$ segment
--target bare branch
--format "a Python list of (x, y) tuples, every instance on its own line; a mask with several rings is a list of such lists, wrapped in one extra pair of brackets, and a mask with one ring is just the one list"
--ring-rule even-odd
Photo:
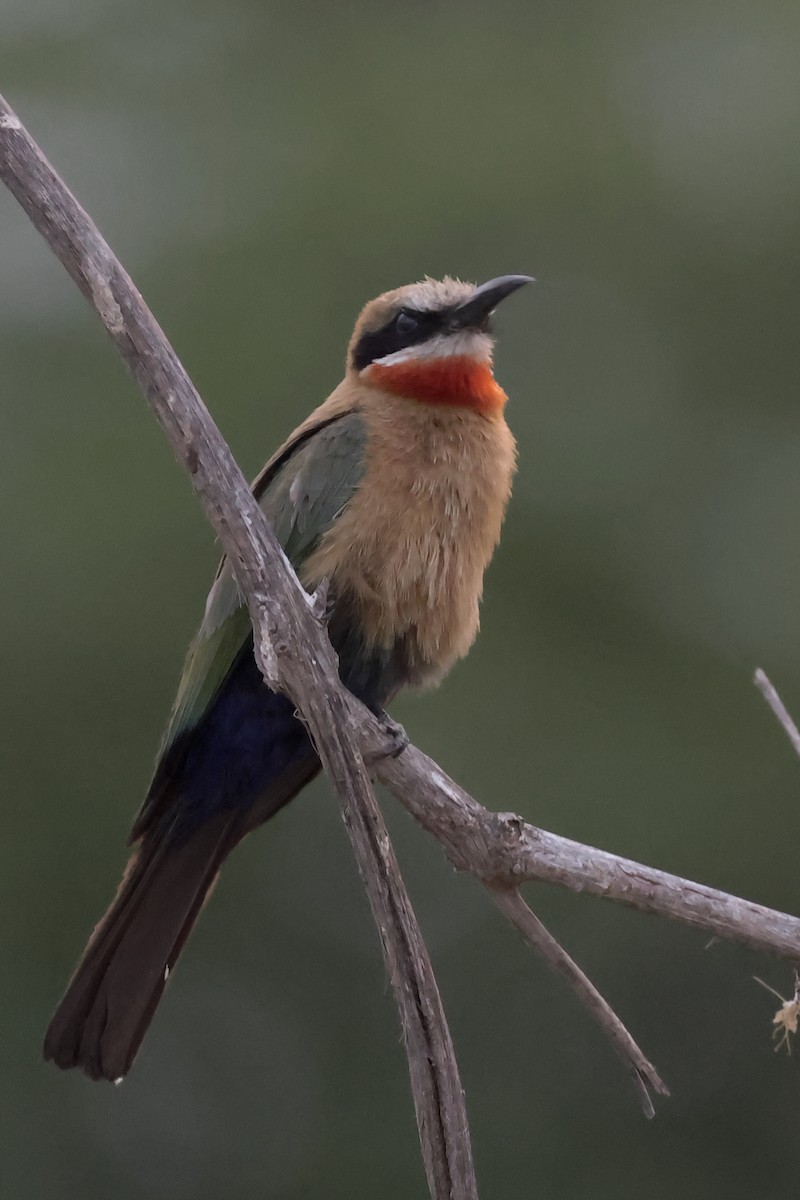
[(759, 667), (754, 674), (754, 682), (761, 692), (779, 722), (783, 728), (796, 754), (800, 757), (800, 732), (781, 699), (779, 694), (764, 671)]
[[(542, 881), (621, 903), (641, 911), (676, 920), (712, 934), (795, 962), (800, 962), (800, 922), (798, 918), (596, 848), (590, 847), (533, 826), (514, 813), (495, 813), (485, 809), (418, 748), (410, 745), (398, 758), (381, 760), (376, 772), (379, 779), (389, 788), (423, 827), (437, 837), (454, 867), (477, 876), (483, 882), (514, 888), (527, 881)], [(372, 720), (362, 725), (373, 737)]]
[(557, 973), (566, 978), (578, 997), (602, 1028), (625, 1065), (632, 1073), (646, 1117), (652, 1118), (655, 1114), (649, 1088), (661, 1095), (668, 1096), (669, 1090), (654, 1067), (645, 1056), (627, 1029), (606, 1000), (534, 913), (516, 890), (486, 883), (486, 889), (497, 906)]
[(622, 903), (797, 962), (800, 958), (800, 919), (538, 829), (513, 814), (488, 812), (420, 751), (410, 745), (397, 757), (382, 757), (387, 736), (373, 716), (341, 686), (317, 599), (304, 594), (228, 449), (168, 342), (117, 259), (4, 101), (0, 97), (0, 175), (100, 317), (141, 386), (196, 491), (234, 569), (254, 623), (256, 659), (269, 685), (290, 695), (308, 725), (324, 765), (336, 787), (382, 943), (403, 1026), (423, 1154), (432, 1196), (457, 1200), (477, 1198), (463, 1095), (451, 1042), (433, 974), (363, 762), (396, 795), (418, 821), (438, 839), (455, 868), (475, 874), (510, 919), (583, 996), (641, 1082), (663, 1092), (661, 1079), (589, 982), (515, 892), (526, 880), (541, 880)]
[(330, 642), (311, 598), (303, 591), (228, 448), (167, 339), (114, 254), (5, 101), (0, 96), (0, 175), (101, 319), (147, 397), (171, 445), (189, 473), (194, 488), (234, 570), (254, 625), (256, 659), (267, 683), (291, 697), (308, 726), (321, 759), (338, 792), (345, 821), (379, 933), (404, 1032), (421, 1145), (431, 1195), (440, 1200), (478, 1200), (464, 1099), (453, 1047), (433, 972), (350, 721)]

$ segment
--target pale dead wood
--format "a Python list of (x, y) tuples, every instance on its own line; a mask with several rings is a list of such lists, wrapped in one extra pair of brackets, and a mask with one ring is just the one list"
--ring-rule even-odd
[(497, 906), (517, 928), (523, 936), (545, 959), (554, 971), (566, 979), (581, 1001), (598, 1022), (625, 1065), (632, 1073), (635, 1085), (639, 1091), (645, 1116), (652, 1118), (655, 1112), (650, 1094), (650, 1087), (659, 1095), (668, 1096), (670, 1092), (655, 1068), (649, 1061), (611, 1007), (594, 985), (529, 907), (516, 889), (499, 887), (493, 884), (486, 884), (486, 889)]
[(795, 917), (617, 855), (573, 841), (531, 825), (515, 814), (491, 812), (483, 807), (419, 749), (411, 745), (396, 759), (387, 759), (378, 764), (377, 777), (392, 791), (423, 827), (436, 836), (455, 868), (476, 875), (481, 881), (514, 888), (527, 881), (545, 882), (617, 902), (641, 911), (676, 920), (708, 933), (800, 963), (800, 919)]
[(478, 876), (522, 932), (572, 981), (595, 1016), (605, 1013), (604, 1027), (622, 1056), (659, 1092), (664, 1085), (616, 1017), (514, 890), (525, 880), (542, 880), (627, 904), (793, 960), (800, 960), (800, 919), (537, 829), (514, 814), (488, 812), (412, 745), (395, 758), (380, 757), (386, 745), (386, 730), (341, 686), (322, 617), (324, 604), (303, 592), (225, 443), (165, 337), (117, 259), (7, 104), (0, 98), (0, 175), (102, 320), (150, 402), (234, 568), (253, 621), (257, 659), (267, 684), (290, 695), (309, 727), (323, 763), (336, 788), (381, 939), (404, 1030), (419, 1131), (431, 1195), (456, 1199), (477, 1197), (464, 1101), (451, 1041), (432, 970), (363, 761), (439, 841), (454, 866)]
[(758, 668), (754, 675), (754, 682), (760, 691), (784, 730), (796, 754), (800, 757), (800, 731), (789, 713), (776, 689), (762, 668)]
[(464, 1098), (451, 1039), (430, 961), (360, 751), (323, 621), (323, 606), (304, 593), (228, 448), (167, 339), (110, 248), (5, 101), (0, 96), (0, 176), (101, 319), (147, 397), (176, 454), (189, 473), (194, 488), (234, 570), (254, 625), (256, 659), (267, 683), (291, 697), (308, 726), (321, 760), (339, 795), (344, 818), (380, 936), (389, 975), (401, 1017), (423, 1157), (431, 1195), (438, 1200), (478, 1200)]

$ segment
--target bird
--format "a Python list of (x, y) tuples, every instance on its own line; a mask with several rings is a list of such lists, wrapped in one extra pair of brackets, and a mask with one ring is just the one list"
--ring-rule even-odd
[[(450, 277), (424, 280), (386, 292), (364, 305), (349, 341), (344, 379), (281, 446), (251, 486), (303, 586), (311, 593), (324, 581), (328, 590), (328, 628), (343, 685), (380, 717), (400, 689), (434, 687), (471, 646), (478, 630), (484, 573), (498, 542), (516, 465), (516, 443), (503, 414), (507, 396), (494, 376), (492, 314), (500, 302), (533, 279), (528, 275), (503, 275), (479, 286)], [(251, 621), (229, 562), (223, 558), (207, 599), (203, 618), (189, 651), (148, 791), (130, 833), (131, 856), (113, 902), (95, 928), (46, 1032), (43, 1055), (61, 1068), (80, 1068), (90, 1079), (120, 1082), (129, 1072), (177, 959), (228, 855), (243, 837), (278, 812), (320, 771), (320, 761), (290, 699), (269, 689), (255, 664)]]

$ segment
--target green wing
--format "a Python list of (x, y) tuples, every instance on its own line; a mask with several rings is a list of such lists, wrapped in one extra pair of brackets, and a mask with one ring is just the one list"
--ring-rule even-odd
[[(362, 415), (354, 412), (334, 419), (304, 436), (287, 449), (258, 480), (255, 491), (260, 504), (294, 568), (298, 571), (354, 494), (363, 476), (366, 429)], [(223, 559), (206, 603), (204, 619), (189, 650), (174, 706), (161, 748), (161, 756), (180, 733), (196, 724), (224, 683), (239, 654), (251, 635), (250, 619), (227, 560)]]

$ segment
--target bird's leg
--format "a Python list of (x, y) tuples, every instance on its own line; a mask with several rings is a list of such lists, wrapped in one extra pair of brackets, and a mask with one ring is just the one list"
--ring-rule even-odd
[(376, 762), (386, 758), (397, 758), (409, 744), (410, 740), (403, 726), (396, 722), (382, 709), (377, 709), (375, 713), (382, 732), (386, 740), (382, 749), (369, 756), (369, 762)]

